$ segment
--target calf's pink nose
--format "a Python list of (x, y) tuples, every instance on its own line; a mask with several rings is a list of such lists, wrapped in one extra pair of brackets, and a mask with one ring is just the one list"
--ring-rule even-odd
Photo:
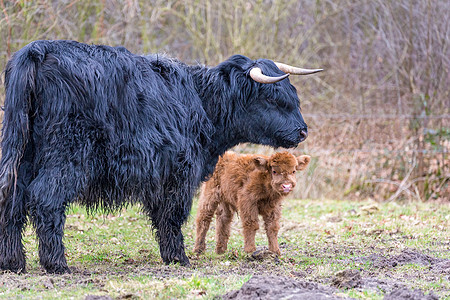
[(282, 184), (282, 189), (283, 187), (284, 192), (289, 192), (292, 186), (291, 184)]

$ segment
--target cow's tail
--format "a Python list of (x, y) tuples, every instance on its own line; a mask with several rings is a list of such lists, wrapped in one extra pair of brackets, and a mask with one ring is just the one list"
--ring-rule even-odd
[(1, 148), (2, 154), (0, 162), (0, 211), (5, 211), (1, 209), (7, 201), (15, 201), (17, 191), (18, 171), (27, 144), (29, 140), (29, 119), (31, 103), (32, 98), (35, 93), (35, 80), (37, 67), (43, 60), (45, 56), (45, 50), (37, 42), (28, 45), (16, 53), (13, 57), (7, 64), (5, 71), (5, 96)]

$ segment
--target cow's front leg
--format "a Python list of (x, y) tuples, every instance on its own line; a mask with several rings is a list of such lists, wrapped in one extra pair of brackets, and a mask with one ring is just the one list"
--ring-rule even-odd
[(181, 229), (182, 226), (188, 217), (190, 208), (192, 206), (167, 199), (151, 212), (152, 224), (156, 231), (156, 237), (159, 244), (160, 252), (161, 257), (165, 264), (178, 263), (183, 266), (190, 266), (189, 260), (185, 253), (184, 240)]

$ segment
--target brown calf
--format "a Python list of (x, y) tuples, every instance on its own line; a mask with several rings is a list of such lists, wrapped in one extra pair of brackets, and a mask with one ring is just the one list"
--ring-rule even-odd
[(259, 228), (258, 215), (262, 215), (268, 239), (269, 250), (275, 253), (280, 254), (277, 238), (278, 231), (280, 227), (279, 222), (281, 215), (281, 203), (284, 197), (292, 191), (296, 184), (296, 171), (305, 169), (310, 161), (310, 156), (304, 155), (296, 157), (288, 152), (277, 153), (269, 157), (260, 155), (239, 155), (228, 151), (219, 159), (212, 177), (202, 186), (196, 222), (196, 229), (197, 233), (194, 251), (199, 254), (205, 251), (205, 237), (214, 214), (216, 212), (216, 253), (223, 254), (226, 250), (229, 237), (231, 223), (234, 212), (238, 212), (242, 221), (244, 240), (244, 250), (248, 253), (254, 252), (256, 248), (255, 243), (255, 234)]

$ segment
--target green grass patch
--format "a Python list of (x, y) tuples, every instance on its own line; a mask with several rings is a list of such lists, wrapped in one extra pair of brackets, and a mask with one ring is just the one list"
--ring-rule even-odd
[[(363, 282), (355, 288), (336, 290), (338, 295), (360, 299), (382, 299), (392, 286), (400, 283), (411, 289), (420, 289), (427, 293), (431, 291), (444, 298), (450, 297), (450, 270), (441, 268), (439, 262), (450, 259), (450, 206), (431, 203), (412, 203), (408, 204), (319, 200), (285, 200), (279, 239), (282, 255), (278, 260), (253, 261), (243, 250), (240, 220), (236, 217), (232, 224), (232, 233), (227, 252), (223, 255), (216, 255), (214, 251), (214, 221), (208, 234), (206, 253), (198, 258), (193, 252), (195, 233), (192, 216), (183, 228), (187, 253), (191, 259), (192, 269), (173, 265), (165, 266), (159, 256), (159, 249), (151, 229), (150, 223), (138, 206), (133, 206), (116, 213), (89, 215), (84, 208), (74, 206), (68, 211), (65, 234), (65, 244), (69, 266), (73, 268), (72, 275), (48, 275), (39, 267), (36, 239), (32, 228), (28, 226), (23, 237), (27, 253), (27, 273), (22, 275), (5, 273), (0, 276), (0, 299), (52, 299), (56, 298), (83, 299), (88, 295), (107, 295), (113, 298), (158, 299), (180, 298), (211, 299), (239, 288), (254, 275), (276, 275), (316, 282), (326, 286), (332, 285), (332, 279), (338, 271), (350, 269), (359, 271)], [(257, 248), (268, 246), (264, 231), (260, 230), (256, 236)], [(196, 202), (191, 215), (196, 214)]]

